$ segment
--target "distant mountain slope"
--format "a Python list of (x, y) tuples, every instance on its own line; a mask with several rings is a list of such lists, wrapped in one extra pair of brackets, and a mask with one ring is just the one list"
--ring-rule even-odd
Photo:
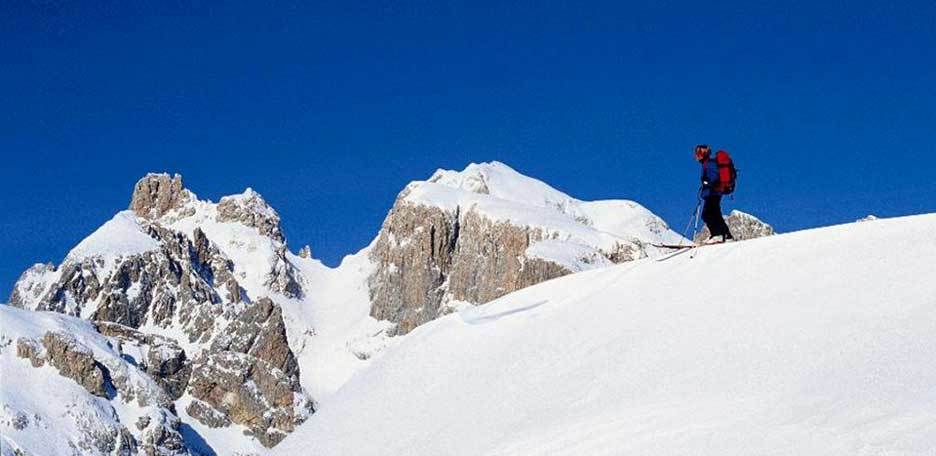
[(552, 280), (423, 325), (344, 386), (321, 410), (274, 449), (274, 454), (363, 455), (551, 455), (555, 454), (858, 455), (931, 455), (936, 441), (936, 280), (932, 280), (936, 246), (936, 214), (810, 230), (700, 249), (695, 259), (683, 254), (662, 262), (638, 261)]
[[(188, 455), (181, 433), (180, 422), (173, 409), (171, 397), (137, 365), (136, 361), (114, 348), (110, 340), (96, 331), (90, 322), (55, 313), (26, 311), (0, 304), (0, 456), (77, 454), (88, 455), (135, 454)], [(156, 350), (171, 351), (169, 345), (162, 345)]]
[(369, 253), (376, 267), (369, 280), (373, 317), (396, 323), (395, 333), (406, 333), (419, 325), (467, 305), (480, 304), (525, 287), (563, 275), (645, 257), (653, 248), (650, 243), (678, 243), (683, 238), (669, 229), (664, 221), (633, 201), (619, 200), (588, 202), (577, 200), (533, 178), (525, 176), (501, 162), (470, 164), (462, 171), (437, 170), (428, 180), (412, 182), (400, 193)]

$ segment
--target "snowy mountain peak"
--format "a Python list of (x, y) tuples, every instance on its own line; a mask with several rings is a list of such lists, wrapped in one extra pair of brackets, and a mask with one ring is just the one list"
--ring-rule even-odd
[(401, 194), (402, 202), (438, 208), (448, 212), (473, 211), (493, 221), (504, 222), (519, 226), (539, 227), (562, 238), (574, 238), (577, 243), (608, 248), (615, 243), (637, 239), (647, 242), (679, 242), (678, 234), (671, 232), (665, 222), (638, 203), (628, 200), (582, 201), (556, 189), (537, 179), (524, 175), (503, 163), (495, 161), (486, 163), (471, 163), (463, 171), (437, 170), (428, 180), (412, 182)]
[(478, 164), (472, 162), (463, 171), (438, 170), (425, 182), (430, 184), (471, 193), (490, 196), (494, 198), (537, 207), (565, 207), (572, 198), (566, 194), (555, 189), (541, 181), (518, 172), (504, 163), (495, 161)]
[(217, 221), (222, 223), (237, 222), (256, 229), (263, 235), (281, 242), (285, 240), (280, 225), (280, 217), (276, 210), (272, 208), (260, 194), (248, 187), (242, 194), (233, 195), (222, 197), (217, 206)]
[(397, 323), (396, 332), (404, 333), (459, 306), (484, 303), (512, 291), (562, 275), (644, 257), (653, 250), (652, 243), (675, 243), (686, 240), (670, 229), (663, 220), (633, 201), (615, 200), (589, 202), (578, 200), (536, 179), (524, 175), (500, 162), (469, 164), (463, 171), (438, 170), (428, 180), (413, 182), (400, 194), (369, 254), (376, 267), (369, 280), (373, 317)]

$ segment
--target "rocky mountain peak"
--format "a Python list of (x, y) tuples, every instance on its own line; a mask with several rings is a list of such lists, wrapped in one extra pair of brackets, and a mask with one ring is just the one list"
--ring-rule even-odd
[(255, 228), (263, 235), (282, 242), (285, 240), (280, 224), (280, 217), (276, 210), (271, 207), (262, 196), (251, 188), (247, 188), (242, 194), (226, 196), (221, 199), (217, 207), (217, 222), (234, 222)]
[(401, 193), (387, 217), (369, 255), (376, 266), (368, 281), (372, 317), (396, 323), (395, 334), (402, 334), (461, 305), (482, 304), (516, 290), (569, 273), (636, 259), (646, 256), (645, 244), (683, 239), (670, 230), (663, 221), (638, 204), (626, 200), (580, 201), (537, 179), (522, 174), (500, 162), (469, 164), (463, 171), (437, 170), (428, 180), (412, 182)]
[(157, 219), (174, 210), (181, 208), (186, 204), (194, 199), (194, 195), (184, 188), (181, 175), (175, 174), (171, 176), (166, 173), (149, 173), (136, 183), (131, 200), (129, 208), (139, 217), (152, 220)]
[[(750, 214), (737, 210), (733, 210), (729, 215), (724, 217), (727, 224), (733, 235), (736, 240), (745, 240), (774, 235), (776, 233), (773, 227)], [(709, 232), (707, 228), (703, 228), (699, 233), (697, 233), (694, 239), (697, 243), (709, 238)]]

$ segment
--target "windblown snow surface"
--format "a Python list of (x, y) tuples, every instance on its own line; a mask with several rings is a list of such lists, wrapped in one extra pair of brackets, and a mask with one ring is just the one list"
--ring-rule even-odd
[(419, 327), (339, 390), (312, 418), (274, 449), (274, 454), (359, 455), (489, 455), (602, 454), (681, 455), (936, 455), (936, 214), (830, 227), (700, 249), (694, 259), (685, 253), (660, 262), (649, 259), (576, 274), (534, 286)]

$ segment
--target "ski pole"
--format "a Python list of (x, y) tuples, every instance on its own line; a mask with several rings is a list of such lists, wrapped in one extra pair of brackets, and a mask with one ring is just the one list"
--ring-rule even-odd
[(683, 232), (683, 238), (687, 237), (689, 230), (695, 222), (697, 228), (698, 219), (702, 201), (700, 197), (699, 199), (697, 205), (693, 210), (690, 217), (689, 221), (686, 227)]

